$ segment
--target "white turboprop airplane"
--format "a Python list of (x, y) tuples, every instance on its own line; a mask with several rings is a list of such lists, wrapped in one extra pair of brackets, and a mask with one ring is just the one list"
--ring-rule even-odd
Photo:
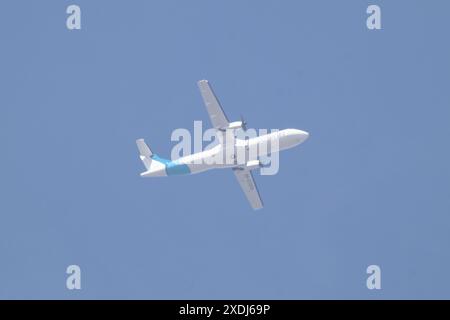
[[(213, 126), (216, 130), (216, 136), (220, 143), (208, 150), (185, 156), (173, 161), (161, 158), (152, 152), (143, 139), (139, 139), (136, 141), (140, 154), (140, 158), (147, 170), (140, 175), (144, 177), (157, 177), (197, 173), (216, 168), (231, 168), (253, 209), (259, 209), (263, 207), (262, 201), (250, 170), (258, 169), (263, 166), (259, 158), (281, 150), (291, 148), (305, 141), (309, 135), (306, 131), (294, 129), (287, 129), (248, 139), (240, 139), (235, 137), (235, 131), (239, 129), (246, 130), (244, 121), (229, 122), (221, 106), (207, 80), (200, 80), (198, 85)], [(241, 152), (243, 157), (235, 156)], [(259, 150), (253, 153), (249, 150)], [(218, 162), (217, 159), (224, 159)], [(232, 139), (230, 139), (230, 131)]]

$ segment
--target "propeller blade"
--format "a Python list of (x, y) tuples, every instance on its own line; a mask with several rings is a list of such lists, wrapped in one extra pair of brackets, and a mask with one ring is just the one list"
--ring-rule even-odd
[(243, 115), (241, 113), (240, 119), (241, 117), (242, 128), (245, 132), (247, 129), (247, 123), (244, 119)]

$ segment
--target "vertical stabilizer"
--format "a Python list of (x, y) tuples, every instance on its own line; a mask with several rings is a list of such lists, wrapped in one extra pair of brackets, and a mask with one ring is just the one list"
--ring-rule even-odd
[(136, 143), (140, 153), (140, 158), (142, 161), (148, 171), (151, 165), (152, 159), (151, 157), (153, 154), (150, 149), (145, 142), (144, 139), (140, 139), (136, 140)]

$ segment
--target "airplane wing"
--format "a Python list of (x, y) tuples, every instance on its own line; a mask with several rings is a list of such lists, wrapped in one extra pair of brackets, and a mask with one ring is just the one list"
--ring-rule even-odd
[(200, 80), (198, 83), (199, 88), (213, 126), (216, 129), (220, 129), (228, 127), (229, 122), (221, 106), (214, 93), (207, 80)]
[(256, 185), (253, 178), (251, 171), (245, 168), (237, 167), (233, 169), (234, 173), (238, 181), (248, 200), (253, 209), (259, 209), (263, 207), (263, 204), (261, 199)]

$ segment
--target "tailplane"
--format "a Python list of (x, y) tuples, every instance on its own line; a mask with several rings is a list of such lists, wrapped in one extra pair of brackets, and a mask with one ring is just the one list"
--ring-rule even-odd
[(140, 173), (141, 177), (159, 177), (171, 175), (190, 174), (190, 169), (186, 164), (180, 163), (159, 157), (157, 154), (152, 153), (152, 152), (143, 139), (137, 139), (136, 142), (140, 154), (140, 158), (142, 161), (147, 171)]
[(140, 153), (140, 158), (142, 161), (147, 170), (149, 170), (152, 162), (152, 158), (151, 158), (153, 154), (152, 152), (145, 142), (144, 139), (139, 139), (135, 141), (137, 142), (136, 143)]

